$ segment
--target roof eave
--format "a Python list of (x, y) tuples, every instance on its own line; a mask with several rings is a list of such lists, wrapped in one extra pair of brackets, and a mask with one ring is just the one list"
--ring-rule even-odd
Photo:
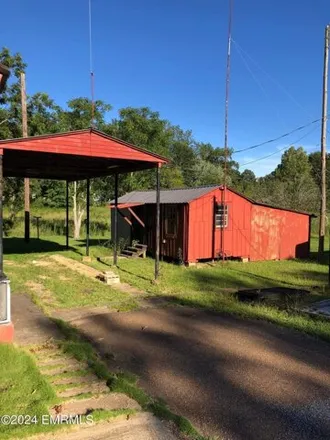
[(106, 139), (114, 141), (140, 152), (141, 152), (153, 157), (159, 161), (154, 164), (158, 163), (164, 165), (170, 163), (170, 160), (164, 157), (152, 152), (121, 140), (110, 136), (100, 131), (93, 128), (86, 128), (88, 129), (83, 129), (57, 133), (53, 133), (41, 135), (24, 137), (0, 140), (0, 145), (9, 143), (26, 142), (51, 138), (58, 137), (63, 136), (61, 137), (68, 136), (74, 134), (90, 133), (94, 133), (105, 138)]
[(229, 187), (227, 187), (228, 190), (243, 198), (253, 204), (258, 206), (262, 206), (273, 209), (277, 209), (285, 211), (287, 211), (303, 215), (306, 215), (314, 218), (318, 217), (314, 214), (311, 214), (307, 212), (286, 208), (281, 207), (261, 202), (256, 201), (233, 189)]

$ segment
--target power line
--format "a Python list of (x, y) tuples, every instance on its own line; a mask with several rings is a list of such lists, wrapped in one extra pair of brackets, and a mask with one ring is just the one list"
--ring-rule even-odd
[(278, 87), (290, 98), (292, 102), (293, 102), (308, 115), (311, 116), (311, 115), (306, 109), (306, 108), (301, 105), (286, 89), (283, 85), (282, 85), (274, 78), (263, 69), (256, 60), (254, 60), (252, 56), (245, 50), (233, 39), (232, 40), (232, 41), (236, 47), (246, 55), (255, 65), (261, 72), (265, 75)]
[(270, 97), (266, 91), (262, 83), (256, 76), (250, 67), (248, 62), (244, 56), (243, 53), (236, 43), (234, 46), (243, 63), (253, 79), (260, 89), (273, 108), (274, 112), (275, 112), (278, 119), (284, 126), (286, 125), (283, 118), (281, 117), (279, 112), (277, 108), (274, 106)]
[[(282, 84), (265, 71), (253, 57), (245, 50), (232, 38), (231, 42), (235, 45), (236, 49), (238, 49), (248, 57), (262, 73), (268, 77), (272, 82), (286, 94), (293, 103), (294, 103), (310, 117), (312, 117), (310, 112), (294, 98)], [(330, 135), (330, 132), (328, 128), (327, 131)]]
[(243, 149), (238, 150), (234, 150), (232, 154), (237, 154), (246, 151), (254, 149), (277, 141), (289, 136), (294, 133), (302, 130), (321, 121), (321, 119), (318, 119), (299, 127), (289, 132), (275, 138), (265, 141), (261, 143), (250, 146)]
[(303, 139), (309, 135), (317, 129), (319, 127), (315, 127), (307, 133), (305, 134), (295, 141), (276, 151), (266, 156), (261, 157), (251, 161), (245, 163), (240, 165), (240, 167), (241, 167), (266, 159), (275, 155), (286, 149), (290, 148), (293, 144), (295, 144)]

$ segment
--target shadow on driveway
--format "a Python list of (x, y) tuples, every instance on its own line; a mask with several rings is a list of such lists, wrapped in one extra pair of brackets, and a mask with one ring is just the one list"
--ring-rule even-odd
[(219, 315), (185, 307), (170, 307), (161, 309), (153, 308), (127, 313), (93, 315), (74, 322), (84, 336), (91, 340), (101, 353), (114, 353), (114, 360), (107, 362), (112, 370), (117, 368), (131, 371), (140, 377), (140, 385), (152, 396), (164, 399), (175, 413), (188, 417), (205, 436), (216, 436), (228, 440), (313, 440), (330, 439), (330, 346), (326, 343), (264, 322), (243, 320), (233, 317)]

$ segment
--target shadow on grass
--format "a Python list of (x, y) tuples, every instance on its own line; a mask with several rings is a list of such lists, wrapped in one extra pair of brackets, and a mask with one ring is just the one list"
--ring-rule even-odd
[[(89, 246), (102, 246), (108, 248), (109, 248), (110, 239), (91, 239), (93, 238), (89, 239)], [(76, 241), (80, 244), (77, 245), (80, 247), (86, 247), (86, 239), (81, 239)]]
[(329, 256), (329, 251), (325, 251), (320, 260), (318, 258), (318, 253), (317, 251), (313, 251), (311, 252), (310, 253), (310, 260), (308, 261), (318, 262), (323, 265), (329, 265), (330, 261), (329, 260), (330, 254)]
[(153, 279), (143, 276), (131, 271), (124, 269), (118, 265), (118, 270), (125, 273), (129, 275), (131, 275), (135, 277), (151, 283), (153, 280)]
[[(3, 239), (4, 245), (4, 254), (26, 254), (33, 253), (56, 252), (67, 251), (66, 246), (60, 244), (52, 241), (34, 238), (30, 238), (29, 242), (25, 242), (24, 238), (12, 237), (8, 237)], [(75, 248), (70, 247), (69, 250), (76, 251)]]

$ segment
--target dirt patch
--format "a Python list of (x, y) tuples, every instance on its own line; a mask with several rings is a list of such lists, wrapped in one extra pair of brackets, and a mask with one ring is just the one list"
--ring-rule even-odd
[(69, 258), (67, 258), (61, 255), (54, 255), (50, 257), (50, 258), (57, 263), (58, 263), (85, 276), (89, 277), (90, 278), (97, 279), (103, 274), (99, 271), (95, 269), (84, 264)]
[(50, 279), (50, 277), (45, 275), (39, 275), (38, 278), (44, 280)]
[[(44, 285), (40, 283), (32, 281), (25, 282), (25, 286), (32, 290), (37, 296), (48, 303), (53, 304), (55, 303), (54, 296), (52, 292), (44, 287)], [(38, 277), (41, 278), (42, 276)], [(42, 278), (44, 279), (48, 278), (46, 277), (47, 278)]]
[(67, 282), (65, 281), (72, 281), (72, 278), (61, 275), (59, 275), (58, 279), (61, 281)]
[(21, 264), (11, 260), (4, 260), (4, 262), (3, 262), (5, 266), (17, 267), (21, 267), (25, 266), (25, 264)]
[(54, 266), (53, 265), (53, 263), (49, 261), (39, 260), (33, 260), (32, 263), (33, 264), (37, 266), (44, 267)]

